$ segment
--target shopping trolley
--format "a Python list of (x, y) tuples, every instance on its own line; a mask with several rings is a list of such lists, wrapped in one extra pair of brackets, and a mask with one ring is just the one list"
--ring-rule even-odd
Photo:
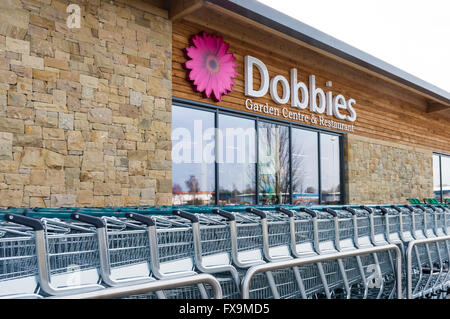
[[(246, 211), (260, 218), (261, 229), (263, 236), (263, 250), (264, 259), (268, 262), (286, 261), (292, 259), (291, 246), (290, 225), (289, 220), (290, 214), (284, 211), (264, 209), (265, 210), (252, 207), (248, 207)], [(291, 299), (305, 297), (304, 287), (298, 267), (282, 269), (272, 272), (279, 297), (285, 299)]]
[(88, 224), (80, 223), (75, 224), (64, 222), (58, 219), (43, 218), (39, 219), (13, 214), (6, 214), (4, 218), (9, 222), (33, 228), (34, 252), (36, 256), (38, 281), (39, 283), (39, 294), (54, 295), (62, 295), (105, 288), (97, 282), (99, 282), (99, 256), (98, 243), (95, 231)]
[[(316, 248), (317, 244), (316, 219), (315, 221), (316, 213), (310, 209), (302, 210), (295, 210), (294, 207), (279, 207), (275, 208), (289, 218), (290, 250), (291, 254), (296, 258), (306, 258), (318, 255)], [(299, 274), (295, 273), (298, 278), (299, 287), (302, 298), (307, 299), (320, 298), (325, 295), (331, 297), (326, 280), (323, 264), (320, 262), (316, 264), (309, 264), (298, 267)]]
[[(104, 208), (16, 209), (1, 210), (0, 214), (5, 220), (0, 223), (0, 298), (58, 296), (78, 295), (113, 288), (144, 285), (156, 280), (187, 278), (200, 272), (212, 274), (219, 282), (225, 297), (236, 298), (240, 293), (241, 278), (246, 278), (250, 268), (268, 266), (252, 277), (249, 285), (251, 298), (394, 298), (397, 279), (392, 254), (391, 243), (401, 247), (418, 240), (429, 240), (415, 245), (412, 251), (412, 285), (415, 298), (444, 298), (450, 283), (448, 262), (450, 255), (448, 241), (438, 240), (449, 233), (447, 220), (450, 212), (447, 208), (439, 205), (401, 206), (330, 206), (302, 207), (285, 205), (276, 208), (272, 206), (200, 207), (183, 207), (173, 211), (172, 207), (108, 207)], [(211, 287), (199, 283), (131, 297), (156, 298), (209, 298), (212, 294)], [(298, 259), (331, 255), (333, 258), (318, 259), (313, 263), (294, 263), (292, 257)], [(382, 248), (358, 254), (358, 250), (376, 246)], [(291, 265), (277, 268), (270, 266), (278, 264)]]
[[(17, 223), (35, 223), (37, 228), (41, 223), (44, 233), (44, 242), (36, 241), (37, 250), (36, 255), (40, 257), (39, 270), (39, 287), (43, 289), (43, 294), (58, 296), (84, 292), (97, 289), (104, 289), (103, 285), (113, 287), (130, 284), (142, 283), (153, 280), (145, 270), (146, 261), (149, 249), (142, 241), (145, 230), (129, 231), (117, 218), (97, 217), (72, 212), (71, 216), (74, 220), (63, 220), (55, 218), (42, 217), (43, 212), (37, 213), (30, 214), (38, 218), (33, 218), (15, 215), (7, 216)], [(39, 237), (39, 229), (35, 232)]]
[[(393, 262), (392, 257), (389, 251), (384, 252), (362, 255), (360, 261), (365, 274), (366, 281), (363, 285), (364, 289), (364, 298), (388, 299), (395, 298), (395, 288), (396, 284), (395, 271), (395, 266)], [(382, 246), (388, 244), (386, 237), (386, 220), (383, 214), (370, 207), (362, 205), (363, 206), (344, 207), (343, 209), (353, 213), (355, 240), (355, 246), (359, 249), (377, 246)]]
[[(352, 291), (352, 298), (372, 299), (374, 298), (378, 299), (386, 297), (385, 289), (386, 285), (384, 276), (394, 276), (394, 269), (384, 269), (384, 274), (380, 265), (378, 253), (371, 254), (366, 254), (356, 255), (354, 259), (346, 259), (346, 268)], [(340, 212), (339, 227), (340, 241), (344, 240), (347, 242), (343, 251), (356, 249), (357, 250), (374, 247), (372, 234), (370, 217), (372, 210), (361, 209), (361, 207), (356, 207), (344, 206), (338, 213)], [(347, 211), (350, 215), (342, 216), (342, 211)], [(349, 239), (353, 238), (352, 243)], [(395, 296), (388, 296), (392, 298)]]
[[(281, 207), (276, 209), (289, 217), (290, 229), (290, 241), (291, 253), (297, 258), (307, 258), (323, 254), (327, 254), (338, 252), (335, 245), (336, 225), (335, 212), (327, 211), (323, 212), (303, 207), (298, 210)], [(341, 259), (336, 261), (331, 261), (319, 262), (315, 264), (308, 264), (298, 267), (299, 271), (301, 294), (303, 298), (335, 298), (342, 297), (342, 286), (345, 290), (344, 296), (349, 297), (350, 291), (344, 267)], [(330, 231), (331, 235), (325, 232)]]
[(199, 272), (213, 274), (219, 281), (222, 287), (223, 297), (227, 299), (240, 297), (240, 279), (238, 271), (232, 264), (231, 255), (231, 234), (227, 222), (231, 215), (227, 212), (216, 212), (216, 215), (201, 213), (191, 213), (176, 209), (172, 213), (188, 220), (192, 223), (192, 231), (194, 243), (194, 255), (195, 265)]
[[(350, 207), (328, 207), (327, 211), (333, 211), (336, 216), (335, 233), (335, 241), (336, 249), (340, 252), (354, 251), (358, 249), (356, 245), (357, 238), (357, 220), (356, 211)], [(371, 264), (364, 265), (362, 258), (368, 257), (363, 255), (355, 255), (357, 256), (342, 259), (349, 288), (350, 288), (348, 298), (367, 298), (370, 288), (372, 288), (367, 279), (365, 269), (370, 268)]]
[[(397, 207), (393, 205), (389, 206), (378, 206), (374, 210), (375, 213), (373, 214), (375, 243), (379, 245), (382, 244), (396, 244), (399, 248), (404, 256), (405, 252), (405, 248), (404, 243), (402, 240), (402, 210)], [(390, 256), (390, 257), (392, 261), (392, 257)]]
[[(414, 288), (413, 291), (414, 298), (421, 297), (430, 297), (434, 292), (433, 287), (439, 277), (435, 271), (435, 261), (437, 261), (438, 246), (426, 244), (415, 245), (412, 260), (412, 280)], [(426, 239), (427, 235), (431, 237), (433, 230), (432, 222), (430, 225), (433, 218), (422, 205), (417, 205), (413, 207), (409, 205), (404, 205), (408, 210), (410, 216), (412, 228), (412, 236), (413, 240), (419, 240)]]
[[(435, 288), (437, 294), (441, 294), (441, 298), (442, 297), (447, 294), (450, 282), (449, 281), (449, 268), (450, 254), (449, 245), (448, 241), (440, 241), (436, 242), (437, 246), (437, 254), (439, 258), (439, 262), (440, 272), (439, 277), (436, 283)], [(442, 237), (447, 236), (447, 217), (448, 209), (441, 205), (436, 206), (428, 204), (427, 208), (433, 211), (434, 237)]]
[[(75, 220), (89, 224), (96, 228), (98, 241), (101, 279), (102, 284), (109, 287), (118, 287), (127, 285), (147, 283), (156, 280), (152, 276), (150, 262), (150, 243), (147, 229), (141, 225), (131, 222), (123, 217), (123, 213), (110, 214), (104, 213), (104, 216), (99, 217), (82, 214), (75, 212), (70, 216)], [(162, 291), (145, 295), (135, 296), (141, 298), (157, 298), (164, 299), (165, 295)]]
[[(216, 209), (212, 211), (217, 214), (219, 213), (223, 216), (227, 216), (231, 239), (231, 255), (233, 263), (237, 270), (241, 279), (245, 277), (246, 272), (250, 267), (266, 263), (264, 250), (268, 246), (263, 243), (269, 238), (264, 234), (267, 225), (266, 214), (258, 210), (244, 212), (228, 211)], [(251, 298), (258, 299), (282, 298), (286, 296), (281, 295), (274, 277), (273, 272), (265, 272), (257, 275), (250, 288)], [(278, 278), (278, 285), (283, 285), (283, 278)], [(280, 272), (277, 276), (282, 277), (284, 272)], [(231, 213), (228, 217), (225, 213)]]
[(43, 298), (37, 293), (38, 287), (38, 283), (37, 279), (38, 273), (38, 266), (36, 250), (36, 241), (34, 237), (34, 232), (32, 227), (17, 224), (6, 221), (0, 221), (0, 298)]
[[(158, 279), (171, 279), (196, 275), (194, 259), (194, 242), (192, 226), (188, 219), (173, 215), (155, 215), (147, 216), (139, 213), (127, 212), (126, 217), (145, 226), (148, 232), (150, 248), (150, 265), (152, 274)], [(205, 299), (209, 298), (208, 293), (202, 283), (195, 286), (182, 287), (163, 292), (167, 299)]]
[[(403, 205), (402, 223), (403, 233), (402, 239), (405, 243), (409, 243), (417, 239), (424, 238), (422, 230), (420, 228), (417, 232), (416, 219), (419, 213), (412, 206), (408, 205)], [(424, 273), (422, 269), (422, 261), (427, 261), (427, 250), (425, 245), (415, 245), (414, 248), (414, 252), (412, 258), (412, 268), (410, 271), (412, 274), (412, 284), (414, 288), (413, 293), (417, 295), (421, 293), (422, 284), (424, 277)], [(420, 222), (420, 216), (419, 219)]]
[[(331, 254), (339, 252), (337, 244), (338, 232), (338, 216), (335, 211), (327, 207), (324, 207), (320, 210), (314, 210), (316, 213), (316, 224), (315, 222), (316, 227), (315, 231), (317, 238), (316, 249), (319, 254)], [(345, 269), (344, 263), (342, 259), (338, 259), (336, 260), (323, 262), (323, 266), (325, 271), (328, 287), (331, 291), (331, 298), (350, 298), (351, 293), (350, 291), (350, 287)]]
[(403, 253), (405, 251), (403, 243), (400, 237), (401, 227), (401, 220), (400, 216), (401, 214), (401, 210), (399, 211), (391, 206), (382, 206), (378, 205), (375, 209), (379, 211), (384, 218), (384, 226), (382, 221), (379, 225), (378, 231), (376, 225), (374, 226), (375, 236), (377, 236), (377, 232), (383, 232), (384, 228), (384, 242), (390, 243), (397, 244)]
[(435, 229), (436, 236), (445, 236), (449, 234), (447, 223), (448, 215), (450, 214), (450, 210), (444, 206), (440, 205), (432, 206), (434, 205), (429, 205), (430, 208), (434, 211), (434, 215)]
[[(420, 246), (425, 246), (426, 256), (421, 259), (422, 265), (422, 271), (425, 272), (425, 285), (421, 289), (424, 297), (435, 297), (442, 293), (447, 288), (442, 285), (442, 281), (447, 277), (448, 269), (445, 269), (444, 258), (449, 254), (446, 246), (446, 242), (436, 242), (422, 245), (418, 245), (420, 251)], [(414, 207), (422, 212), (418, 214), (423, 218), (423, 235), (427, 238), (436, 238), (438, 235), (436, 226), (437, 220), (437, 209), (430, 205), (425, 206), (421, 205), (417, 205)]]
[[(437, 242), (426, 244), (429, 250), (429, 254), (428, 259), (429, 259), (428, 268), (422, 268), (429, 273), (429, 280), (423, 289), (423, 293), (425, 297), (437, 298), (443, 291), (442, 280), (444, 280), (449, 270), (445, 268), (444, 259), (448, 253), (444, 252), (446, 251), (445, 242), (441, 242), (437, 241)], [(427, 238), (434, 238), (438, 237), (437, 229), (436, 227), (438, 210), (431, 205), (421, 206), (416, 206), (422, 210), (423, 210), (424, 216), (424, 222), (425, 228), (424, 233)]]
[[(341, 252), (353, 251), (362, 248), (372, 247), (371, 226), (369, 215), (359, 212), (354, 208), (346, 206), (342, 207), (335, 207), (331, 206), (322, 208), (321, 220), (318, 221), (317, 232), (318, 233), (316, 246), (320, 247), (322, 240), (325, 249), (319, 249), (319, 251), (324, 253), (336, 251)], [(352, 298), (382, 298), (382, 292), (384, 288), (384, 282), (379, 283), (382, 272), (380, 268), (379, 260), (376, 254), (364, 254), (337, 260), (334, 264), (335, 268), (337, 263), (339, 272), (335, 269), (335, 274), (334, 281), (338, 285), (340, 285), (341, 297)], [(389, 274), (394, 275), (394, 269), (390, 269)], [(331, 239), (334, 235), (334, 241)], [(333, 219), (334, 223), (329, 220)], [(321, 229), (318, 227), (322, 224)], [(319, 236), (322, 231), (323, 235)], [(379, 286), (374, 283), (378, 282)]]

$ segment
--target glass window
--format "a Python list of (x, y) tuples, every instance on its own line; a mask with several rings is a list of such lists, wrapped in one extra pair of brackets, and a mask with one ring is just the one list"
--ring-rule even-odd
[(215, 203), (215, 128), (214, 113), (176, 106), (173, 106), (172, 113), (172, 179), (173, 205), (206, 205)]
[(276, 124), (263, 122), (259, 122), (258, 131), (259, 161), (259, 203), (265, 205), (278, 204), (290, 203), (289, 176), (290, 169), (289, 164), (289, 128)]
[[(256, 120), (233, 115), (229, 112), (204, 110), (174, 105), (172, 109), (172, 179), (173, 205), (249, 205), (257, 203), (264, 205), (289, 204), (299, 205), (312, 204), (340, 204), (343, 199), (341, 195), (340, 148), (340, 136), (263, 120)], [(446, 174), (446, 187), (450, 189), (450, 166)], [(442, 183), (435, 178), (435, 191)]]
[(442, 155), (441, 157), (441, 161), (442, 181), (442, 192), (443, 198), (444, 200), (450, 198), (450, 156), (446, 156)]
[(433, 156), (433, 188), (434, 196), (437, 200), (441, 201), (441, 189), (440, 170), (440, 156), (435, 154)]
[(292, 180), (293, 204), (298, 205), (308, 204), (310, 203), (315, 204), (319, 203), (318, 150), (318, 133), (316, 132), (293, 128), (292, 131)]
[(445, 202), (445, 200), (450, 198), (450, 156), (437, 154), (433, 154), (433, 186), (434, 196), (438, 201)]
[(227, 115), (219, 114), (218, 146), (217, 144), (218, 151), (217, 158), (219, 170), (219, 204), (255, 204), (256, 200), (256, 145), (255, 122), (256, 121)]
[(320, 133), (321, 170), (322, 204), (340, 204), (340, 159), (339, 136)]

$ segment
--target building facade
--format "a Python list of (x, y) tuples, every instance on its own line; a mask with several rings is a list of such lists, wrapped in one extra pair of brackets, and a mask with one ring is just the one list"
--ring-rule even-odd
[[(171, 26), (167, 11), (142, 1), (40, 1), (0, 0), (0, 135), (0, 205), (32, 207), (152, 205), (171, 203), (171, 167), (170, 162), (171, 146)], [(69, 4), (78, 4), (81, 11), (80, 28), (68, 28)]]
[(450, 197), (450, 94), (254, 1), (166, 1), (152, 0), (42, 1), (0, 0), (0, 206), (33, 207), (241, 204), (272, 204), (403, 203), (409, 198)]

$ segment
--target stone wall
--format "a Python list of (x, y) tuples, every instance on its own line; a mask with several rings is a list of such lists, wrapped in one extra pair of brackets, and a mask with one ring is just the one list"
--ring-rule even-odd
[(406, 198), (433, 198), (433, 178), (432, 151), (379, 140), (365, 137), (348, 134), (346, 138), (346, 145), (345, 156), (347, 160), (345, 173), (347, 198), (348, 204), (373, 204), (406, 203)]
[[(165, 11), (138, 0), (125, 1), (81, 0), (0, 0), (0, 206), (36, 207), (136, 205), (163, 205), (171, 203), (171, 25)], [(66, 7), (72, 3), (81, 5), (81, 29), (68, 29)]]

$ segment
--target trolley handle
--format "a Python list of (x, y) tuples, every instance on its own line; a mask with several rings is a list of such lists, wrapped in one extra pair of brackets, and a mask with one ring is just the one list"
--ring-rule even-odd
[(7, 213), (9, 214), (5, 214), (4, 219), (6, 221), (22, 225), (27, 226), (31, 228), (35, 231), (45, 230), (44, 229), (44, 227), (40, 220), (33, 218), (15, 214), (13, 214)]
[(155, 224), (154, 220), (151, 217), (136, 213), (132, 213), (128, 212), (126, 213), (125, 214), (126, 218), (128, 218), (139, 222), (146, 225), (147, 226), (154, 226)]
[(373, 214), (373, 212), (372, 208), (369, 207), (365, 205), (361, 205), (360, 208), (367, 211), (369, 214)]
[(427, 204), (426, 206), (431, 209), (434, 211), (432, 212), (436, 212), (437, 211), (436, 207), (430, 204)]
[(414, 212), (414, 208), (407, 204), (405, 204), (404, 207), (408, 209), (410, 212)]
[(308, 214), (312, 217), (315, 218), (317, 217), (317, 213), (314, 211), (308, 208), (304, 207), (299, 209), (301, 210), (300, 211), (304, 212)]
[(221, 209), (215, 208), (211, 211), (215, 214), (217, 214), (225, 218), (229, 221), (234, 221), (235, 219), (235, 215), (227, 211)]
[(424, 212), (427, 210), (421, 205), (415, 205), (415, 207), (420, 209)]
[(199, 221), (198, 217), (195, 215), (191, 213), (190, 213), (180, 210), (177, 209), (172, 211), (173, 215), (175, 215), (189, 220), (193, 223), (198, 223)]
[(324, 210), (323, 211), (327, 212), (328, 213), (334, 217), (337, 217), (337, 212), (334, 210), (330, 208), (326, 207), (322, 209)]
[(85, 223), (93, 225), (97, 229), (106, 227), (102, 219), (98, 217), (95, 217), (84, 214), (80, 214), (80, 213), (75, 212), (71, 214), (71, 218)]
[(356, 213), (356, 210), (350, 207), (345, 206), (344, 205), (343, 210), (347, 211), (353, 215), (356, 215), (357, 211)]
[(293, 217), (294, 215), (292, 211), (287, 209), (283, 207), (276, 207), (275, 209), (281, 213), (282, 213), (288, 216), (289, 217)]
[(382, 214), (383, 215), (387, 215), (389, 214), (388, 210), (384, 207), (378, 205), (377, 207), (376, 205), (376, 208), (381, 210)]
[(391, 205), (391, 208), (395, 209), (397, 212), (401, 213), (402, 212), (400, 207), (399, 207), (395, 205)]
[(247, 207), (246, 210), (248, 212), (254, 214), (258, 216), (262, 219), (268, 218), (267, 217), (266, 213), (258, 209), (251, 207)]

